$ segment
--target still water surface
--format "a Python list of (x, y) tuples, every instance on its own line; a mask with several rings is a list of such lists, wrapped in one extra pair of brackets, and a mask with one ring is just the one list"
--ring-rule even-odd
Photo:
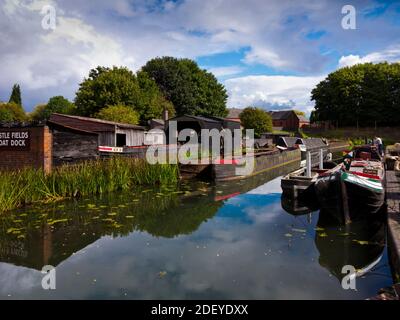
[[(189, 183), (164, 188), (142, 189), (130, 194), (114, 194), (101, 197), (62, 202), (47, 206), (34, 207), (9, 213), (0, 218), (0, 299), (34, 298), (39, 299), (262, 299), (362, 299), (375, 295), (379, 289), (392, 283), (385, 245), (385, 225), (356, 223), (346, 229), (326, 226), (317, 212), (296, 216), (284, 210), (293, 211), (281, 195), (279, 171), (250, 179), (215, 186), (205, 183)], [(364, 276), (357, 278), (357, 290), (343, 290), (341, 286), (341, 269), (344, 264), (352, 264), (360, 270), (377, 260), (381, 255), (381, 260)], [(41, 288), (41, 268), (47, 264), (56, 266), (56, 290), (46, 291)]]

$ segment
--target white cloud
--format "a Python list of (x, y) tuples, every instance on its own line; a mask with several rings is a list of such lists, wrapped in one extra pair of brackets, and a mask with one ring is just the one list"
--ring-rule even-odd
[(226, 80), (225, 84), (229, 93), (229, 98), (228, 105), (231, 107), (245, 107), (250, 105), (267, 106), (290, 106), (303, 111), (310, 112), (313, 106), (310, 100), (311, 91), (318, 83), (324, 79), (324, 76), (303, 77), (299, 76), (245, 76)]
[(246, 54), (244, 61), (245, 62), (250, 64), (254, 63), (258, 63), (277, 68), (281, 68), (289, 65), (289, 63), (276, 53), (269, 49), (256, 47)]
[(207, 70), (212, 73), (217, 77), (218, 77), (230, 76), (238, 74), (244, 71), (245, 69), (245, 68), (238, 66), (230, 66), (226, 67), (216, 67), (208, 68), (206, 67)]
[(350, 66), (361, 63), (365, 63), (370, 62), (375, 63), (387, 61), (388, 62), (400, 62), (400, 45), (396, 45), (388, 48), (385, 50), (379, 52), (375, 52), (368, 54), (364, 56), (354, 55), (351, 54), (346, 56), (342, 56), (339, 61), (339, 67), (343, 67)]
[[(41, 26), (42, 15), (41, 10), (42, 6), (48, 4), (57, 5), (51, 1), (38, 1), (34, 2), (18, 1), (11, 2), (7, 1), (3, 7), (3, 18), (0, 22), (0, 36), (4, 41), (4, 45), (0, 50), (0, 66), (3, 74), (0, 80), (0, 88), (10, 88), (13, 83), (20, 83), (24, 92), (37, 92), (41, 90), (52, 91), (51, 95), (63, 94), (71, 98), (78, 85), (87, 74), (90, 69), (99, 65), (107, 66), (118, 65), (129, 65), (134, 63), (133, 59), (124, 55), (122, 47), (116, 39), (99, 32), (92, 26), (79, 18), (63, 15), (63, 11), (57, 9), (57, 25), (55, 30), (44, 30)], [(49, 96), (42, 97), (40, 102), (48, 100)]]
[[(306, 75), (317, 75), (327, 72), (327, 66), (337, 63), (335, 54), (320, 53), (347, 51), (350, 46), (360, 52), (375, 51), (374, 39), (379, 39), (378, 46), (389, 46), (392, 42), (399, 29), (383, 19), (376, 19), (354, 32), (344, 32), (340, 25), (340, 5), (328, 0), (306, 0), (296, 3), (290, 0), (281, 0), (277, 2), (258, 0), (243, 1), (239, 0), (185, 0), (181, 1), (135, 0), (97, 0), (95, 4), (89, 1), (73, 0), (4, 0), (0, 5), (0, 37), (2, 41), (0, 48), (0, 69), (2, 73), (0, 80), (0, 99), (5, 99), (13, 83), (18, 82), (22, 85), (23, 94), (32, 107), (40, 96), (41, 103), (56, 93), (72, 98), (79, 83), (92, 67), (98, 65), (125, 65), (135, 71), (152, 58), (167, 55), (190, 58), (234, 51), (245, 52), (244, 56), (236, 55), (236, 61), (228, 62), (233, 66), (218, 66), (212, 70), (217, 76), (226, 77), (237, 75), (243, 71), (236, 64), (251, 64), (252, 69), (264, 64), (273, 73), (285, 72)], [(54, 32), (42, 30), (40, 8), (46, 4), (53, 4), (56, 8), (58, 17), (57, 28)], [(327, 31), (321, 39), (309, 41), (304, 36), (314, 29)], [(364, 59), (379, 59), (375, 57), (343, 56), (340, 64), (354, 63)], [(286, 99), (273, 97), (273, 102)], [(252, 93), (263, 97), (263, 90), (260, 94)], [(365, 5), (373, 1), (366, 0)], [(393, 55), (389, 50), (386, 54)], [(359, 23), (363, 22), (360, 16)]]

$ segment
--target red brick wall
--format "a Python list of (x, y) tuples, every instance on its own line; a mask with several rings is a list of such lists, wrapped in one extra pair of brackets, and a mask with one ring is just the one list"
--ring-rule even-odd
[(42, 168), (47, 172), (51, 171), (52, 165), (52, 134), (47, 126), (41, 127), (17, 128), (8, 129), (4, 128), (0, 128), (0, 132), (7, 131), (11, 131), (15, 132), (20, 131), (29, 131), (30, 138), (29, 141), (29, 147), (25, 149), (8, 148), (0, 147), (0, 170), (9, 170), (20, 169), (26, 167)]
[(297, 130), (299, 127), (299, 120), (295, 114), (293, 112), (288, 119), (277, 120), (273, 120), (273, 126), (276, 127), (282, 127), (285, 131), (285, 129), (292, 130)]

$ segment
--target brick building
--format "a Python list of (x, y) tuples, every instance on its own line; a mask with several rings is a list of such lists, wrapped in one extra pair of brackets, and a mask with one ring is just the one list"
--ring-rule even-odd
[(53, 114), (47, 124), (6, 124), (0, 125), (0, 170), (14, 170), (26, 167), (41, 168), (47, 172), (51, 171), (53, 166), (87, 160), (95, 159), (101, 157), (99, 151), (101, 146), (114, 147), (130, 147), (143, 146), (144, 140), (144, 127), (82, 117)]
[(9, 127), (0, 127), (0, 170), (8, 170), (17, 169), (25, 167), (43, 168), (46, 171), (50, 171), (52, 164), (52, 135), (48, 126), (41, 125), (39, 126), (27, 125), (29, 126)]
[[(303, 116), (299, 115), (298, 116), (294, 110), (286, 110), (282, 111), (265, 111), (270, 114), (272, 118), (273, 126), (274, 130), (284, 130), (295, 131), (302, 127), (309, 126), (310, 121)], [(237, 122), (240, 122), (240, 115), (243, 109), (236, 108), (228, 109), (229, 113), (226, 119)]]
[(272, 118), (273, 126), (274, 130), (287, 130), (291, 131), (298, 130), (298, 129), (309, 125), (309, 120), (307, 119), (303, 116), (299, 115), (293, 110), (287, 110), (283, 111), (271, 111), (270, 114)]

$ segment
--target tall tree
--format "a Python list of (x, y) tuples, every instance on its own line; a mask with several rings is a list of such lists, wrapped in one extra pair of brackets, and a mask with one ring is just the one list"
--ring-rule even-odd
[(12, 90), (9, 101), (9, 103), (14, 103), (20, 106), (22, 106), (21, 92), (19, 84), (14, 84)]
[(247, 107), (241, 112), (240, 117), (241, 123), (245, 129), (254, 129), (254, 136), (258, 139), (262, 133), (268, 132), (272, 132), (272, 119), (271, 115), (264, 110), (260, 108), (252, 107)]
[(149, 61), (143, 66), (142, 70), (148, 74), (157, 84), (167, 99), (172, 102), (178, 115), (188, 114), (192, 115), (215, 116), (226, 116), (228, 112), (226, 107), (227, 95), (226, 90), (223, 85), (219, 83), (213, 74), (199, 68), (196, 62), (188, 59), (179, 59), (171, 57), (154, 58)]
[(397, 125), (400, 121), (400, 63), (396, 63), (390, 64), (385, 62), (376, 64), (368, 63), (343, 68), (331, 73), (312, 90), (312, 98), (315, 102), (315, 108), (312, 118), (313, 121), (329, 121), (340, 126), (370, 126), (375, 124), (384, 125)]
[(102, 109), (109, 106), (122, 105), (129, 107), (138, 112), (140, 118), (140, 122), (144, 124), (151, 118), (159, 118), (162, 116), (163, 108), (167, 108), (173, 113), (173, 105), (166, 100), (157, 85), (145, 73), (141, 73), (137, 76), (131, 71), (124, 67), (114, 67), (112, 68), (98, 67), (91, 70), (88, 77), (81, 84), (76, 94), (75, 103), (77, 108), (76, 112), (81, 115), (86, 116), (94, 116), (99, 113)]

